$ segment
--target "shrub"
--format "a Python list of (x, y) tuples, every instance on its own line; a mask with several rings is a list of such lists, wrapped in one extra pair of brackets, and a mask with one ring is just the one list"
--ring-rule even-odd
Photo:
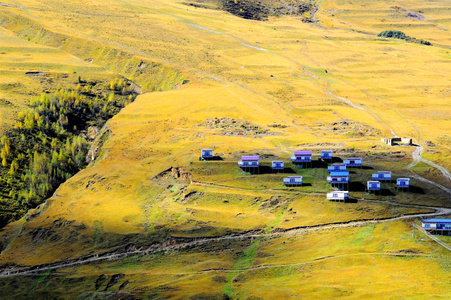
[(381, 37), (388, 38), (403, 39), (408, 42), (421, 44), (424, 45), (433, 46), (431, 45), (433, 44), (428, 41), (421, 39), (417, 39), (413, 37), (408, 36), (404, 33), (400, 31), (394, 30), (386, 30), (381, 32), (376, 36)]
[(376, 35), (379, 37), (391, 38), (402, 39), (406, 39), (408, 36), (404, 33), (400, 31), (394, 30), (386, 30)]

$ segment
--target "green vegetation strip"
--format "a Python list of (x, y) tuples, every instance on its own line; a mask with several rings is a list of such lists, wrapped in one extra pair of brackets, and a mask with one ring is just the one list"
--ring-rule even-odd
[(398, 39), (402, 39), (408, 42), (421, 44), (431, 46), (433, 44), (428, 41), (422, 39), (418, 39), (408, 36), (403, 32), (395, 30), (386, 30), (376, 35), (379, 37), (391, 38)]
[(13, 129), (7, 132), (0, 140), (0, 227), (5, 226), (8, 222), (19, 219), (30, 209), (35, 207), (51, 196), (59, 185), (83, 168), (88, 164), (87, 154), (91, 143), (107, 120), (118, 113), (121, 109), (134, 100), (138, 94), (134, 92), (132, 83), (122, 78), (118, 78), (108, 83), (82, 81), (80, 77), (77, 85), (71, 90), (62, 89), (50, 94), (43, 94), (39, 97), (30, 101), (29, 108), (18, 113), (17, 121)]
[(253, 265), (253, 262), (257, 254), (259, 246), (261, 241), (259, 239), (255, 239), (249, 247), (244, 250), (241, 256), (239, 256), (233, 267), (233, 271), (228, 274), (227, 279), (227, 284), (222, 288), (223, 293), (230, 297), (235, 296), (235, 292), (233, 288), (233, 282), (242, 271), (247, 269)]

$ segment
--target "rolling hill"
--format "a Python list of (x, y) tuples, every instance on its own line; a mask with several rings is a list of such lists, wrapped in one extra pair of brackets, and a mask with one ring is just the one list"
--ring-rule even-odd
[[(121, 74), (141, 87), (143, 94), (108, 121), (93, 145), (90, 165), (62, 184), (51, 198), (19, 220), (1, 229), (0, 290), (10, 298), (162, 299), (207, 299), (346, 298), (350, 299), (449, 298), (450, 252), (418, 232), (413, 238), (411, 224), (431, 215), (451, 216), (449, 164), (450, 150), (450, 71), (451, 23), (449, 3), (445, 0), (392, 2), (388, 1), (261, 1), (257, 8), (270, 13), (257, 20), (235, 13), (227, 1), (145, 1), (141, 0), (67, 1), (2, 0), (0, 19), (0, 65), (3, 133), (12, 126), (15, 113), (24, 107), (28, 97), (56, 88), (57, 84), (70, 88), (81, 74), (105, 80)], [(313, 150), (315, 162), (323, 149), (332, 149), (336, 158), (363, 157), (365, 168), (351, 170), (350, 203), (329, 202), (324, 163), (307, 170), (288, 163), (294, 150)], [(395, 177), (412, 177), (412, 190), (400, 193), (387, 183), (381, 196), (364, 193), (364, 186), (372, 172), (391, 169)], [(262, 173), (253, 175), (236, 167), (240, 156), (248, 154), (261, 155)], [(376, 36), (384, 30), (398, 30), (417, 40), (429, 41), (432, 45)], [(415, 146), (387, 146), (380, 139), (396, 136), (412, 138)], [(291, 174), (303, 175), (305, 185), (300, 188), (285, 188), (281, 180)], [(268, 172), (271, 160), (281, 159), (287, 163), (286, 173)], [(200, 149), (211, 148), (221, 160), (199, 161)], [(308, 4), (310, 10), (293, 12), (289, 7)], [(258, 2), (234, 1), (243, 8)], [(449, 245), (450, 237), (440, 237)]]

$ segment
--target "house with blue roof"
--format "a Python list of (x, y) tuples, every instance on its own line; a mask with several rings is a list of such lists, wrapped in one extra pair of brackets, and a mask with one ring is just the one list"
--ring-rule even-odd
[(427, 231), (433, 234), (447, 235), (451, 235), (451, 219), (428, 219), (422, 221), (422, 228)]
[(321, 153), (321, 159), (325, 161), (330, 161), (328, 160), (332, 161), (333, 155), (333, 151), (331, 150), (322, 150)]
[(272, 170), (275, 171), (284, 171), (284, 161), (272, 161)]
[(303, 177), (301, 176), (289, 176), (283, 179), (283, 181), (285, 186), (302, 186), (303, 182)]
[(201, 160), (208, 160), (213, 158), (213, 150), (211, 149), (202, 149), (201, 152)]
[(329, 200), (342, 201), (344, 202), (349, 199), (349, 191), (333, 191), (329, 193), (327, 193), (327, 199)]
[(409, 190), (410, 184), (410, 178), (397, 178), (397, 189), (399, 190), (403, 190), (405, 189)]
[(258, 172), (259, 168), (259, 156), (243, 156), (242, 155), (241, 160), (238, 161), (238, 166), (244, 170), (244, 171), (248, 171), (252, 173), (256, 172), (254, 171)]
[(379, 171), (374, 174), (372, 174), (372, 178), (373, 180), (384, 181), (391, 181), (392, 176), (392, 172), (390, 171)]
[(327, 183), (332, 186), (344, 187), (344, 186), (349, 184), (349, 172), (345, 171), (341, 171), (335, 172), (336, 171), (332, 172), (331, 172), (329, 176), (327, 178)]
[(362, 158), (349, 158), (345, 160), (344, 159), (344, 164), (348, 167), (362, 167)]
[(311, 167), (312, 163), (312, 151), (295, 151), (293, 156), (291, 156), (291, 160), (293, 164), (297, 165), (298, 167), (302, 167), (310, 165)]
[(346, 171), (346, 165), (343, 163), (335, 163), (337, 164), (333, 164), (329, 166), (328, 165), (328, 170), (329, 172)]
[(381, 190), (381, 185), (380, 181), (367, 181), (367, 188), (366, 186), (367, 192), (372, 192), (372, 191), (376, 192)]

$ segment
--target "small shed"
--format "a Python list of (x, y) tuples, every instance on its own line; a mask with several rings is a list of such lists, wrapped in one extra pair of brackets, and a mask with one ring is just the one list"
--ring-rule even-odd
[(449, 235), (451, 235), (451, 219), (428, 219), (422, 221), (422, 228), (434, 234)]
[(390, 171), (379, 171), (374, 174), (372, 174), (372, 178), (373, 180), (386, 181), (390, 181), (392, 177), (392, 172)]
[(303, 181), (303, 177), (301, 176), (289, 176), (283, 179), (284, 183), (284, 185), (289, 186), (302, 186)]
[(380, 191), (381, 188), (380, 181), (367, 181), (367, 191)]
[(213, 150), (211, 149), (202, 149), (201, 152), (201, 158), (205, 160), (212, 159), (213, 157)]
[(304, 167), (304, 163), (307, 166), (312, 163), (312, 151), (295, 151), (293, 157), (292, 155), (291, 160), (292, 162), (300, 167)]
[(405, 188), (409, 189), (410, 185), (410, 178), (398, 178), (397, 181), (397, 189), (401, 189), (401, 190)]
[(332, 166), (328, 166), (328, 170), (329, 172), (346, 171), (346, 165), (343, 163), (337, 163), (335, 164), (330, 165)]
[(259, 156), (243, 156), (242, 155), (241, 160), (238, 161), (238, 166), (245, 169), (248, 168), (258, 168), (259, 166)]
[(284, 161), (272, 161), (272, 169), (275, 170), (284, 170)]
[(331, 150), (322, 150), (321, 153), (321, 159), (326, 160), (332, 160), (333, 151)]
[(383, 143), (384, 143), (391, 146), (400, 145), (408, 145), (406, 146), (412, 145), (412, 139), (410, 138), (401, 138), (397, 137), (399, 138), (383, 138), (381, 139)]
[(344, 163), (347, 167), (361, 167), (362, 165), (362, 158), (349, 158), (345, 160)]
[(334, 191), (330, 193), (327, 193), (327, 199), (330, 200), (345, 201), (349, 199), (349, 192), (347, 191)]

